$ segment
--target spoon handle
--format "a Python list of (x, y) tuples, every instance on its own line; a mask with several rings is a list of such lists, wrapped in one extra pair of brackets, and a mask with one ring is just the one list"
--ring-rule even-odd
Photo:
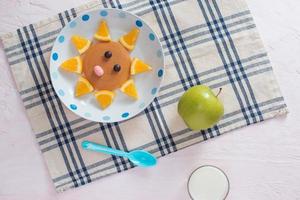
[(89, 150), (103, 153), (108, 154), (119, 156), (126, 157), (128, 156), (128, 153), (120, 150), (115, 149), (105, 146), (95, 143), (88, 141), (83, 141), (82, 144), (82, 148), (86, 150)]

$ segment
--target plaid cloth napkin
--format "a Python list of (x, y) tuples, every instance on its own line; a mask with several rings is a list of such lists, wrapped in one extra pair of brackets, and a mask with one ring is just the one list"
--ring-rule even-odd
[[(108, 175), (126, 170), (134, 167), (127, 159), (96, 153), (83, 151), (80, 147), (81, 140), (91, 140), (115, 148), (127, 151), (138, 148), (146, 149), (159, 157), (219, 135), (225, 132), (265, 120), (286, 113), (287, 109), (273, 74), (272, 68), (250, 13), (244, 0), (132, 0), (103, 0), (89, 3), (78, 8), (67, 10), (49, 19), (23, 27), (12, 33), (6, 34), (1, 37), (10, 66), (38, 143), (48, 166), (49, 171), (58, 192), (83, 185)], [(166, 76), (159, 94), (152, 104), (139, 115), (132, 119), (121, 123), (107, 124), (97, 123), (82, 119), (65, 108), (56, 95), (49, 79), (49, 61), (51, 48), (56, 37), (60, 31), (69, 21), (85, 12), (105, 7), (112, 7), (126, 10), (138, 15), (148, 22), (160, 37), (166, 58)], [(216, 90), (222, 86), (223, 91), (220, 97), (225, 106), (225, 116), (216, 126), (205, 131), (195, 132), (188, 129), (177, 114), (177, 101), (186, 89), (200, 83), (208, 85)]]

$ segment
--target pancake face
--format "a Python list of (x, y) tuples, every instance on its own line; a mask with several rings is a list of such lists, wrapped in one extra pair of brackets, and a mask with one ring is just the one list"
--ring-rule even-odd
[[(87, 80), (91, 83), (95, 90), (109, 90), (113, 91), (114, 90), (121, 87), (123, 83), (125, 83), (130, 77), (130, 71), (131, 59), (128, 51), (118, 42), (111, 41), (109, 42), (99, 42), (91, 45), (91, 46), (82, 56), (83, 70), (83, 74)], [(102, 76), (98, 76), (95, 72), (95, 66), (100, 66), (104, 72)], [(111, 56), (105, 56), (105, 52), (110, 52)], [(117, 68), (116, 65), (120, 65)]]

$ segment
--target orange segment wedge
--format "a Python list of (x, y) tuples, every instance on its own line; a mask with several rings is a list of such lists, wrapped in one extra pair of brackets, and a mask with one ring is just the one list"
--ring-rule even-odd
[(130, 51), (134, 49), (135, 45), (136, 42), (140, 31), (138, 28), (133, 28), (130, 32), (124, 35), (120, 38), (120, 42), (126, 49), (130, 50)]
[(131, 64), (131, 68), (130, 71), (131, 75), (133, 75), (145, 72), (152, 70), (152, 67), (149, 65), (145, 63), (141, 60), (137, 58), (134, 58)]
[(138, 99), (138, 95), (136, 87), (134, 83), (133, 79), (130, 79), (124, 83), (121, 87), (120, 89), (122, 92), (130, 97), (131, 97), (136, 100)]
[(95, 95), (96, 99), (98, 103), (102, 109), (106, 109), (109, 105), (110, 106), (113, 101), (113, 100), (115, 96), (114, 92), (106, 90), (102, 90), (95, 93)]
[(110, 41), (111, 39), (109, 32), (109, 29), (107, 25), (106, 21), (102, 20), (100, 23), (100, 24), (97, 31), (94, 35), (94, 38), (101, 41)]
[(71, 72), (80, 74), (82, 71), (82, 62), (80, 56), (76, 56), (76, 57), (71, 58), (63, 62), (60, 66), (60, 68), (68, 72)]
[(91, 92), (95, 89), (93, 87), (88, 80), (82, 77), (80, 77), (76, 85), (75, 90), (75, 96), (77, 97), (82, 96)]
[(91, 41), (90, 41), (87, 39), (77, 35), (73, 35), (71, 38), (71, 40), (73, 44), (80, 54), (84, 53), (89, 47), (91, 45)]

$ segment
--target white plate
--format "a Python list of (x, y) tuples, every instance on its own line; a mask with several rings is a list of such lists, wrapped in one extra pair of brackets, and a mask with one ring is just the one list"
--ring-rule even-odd
[[(109, 123), (122, 121), (133, 117), (142, 111), (153, 101), (159, 90), (164, 74), (164, 58), (161, 44), (157, 36), (151, 28), (139, 17), (127, 12), (117, 9), (102, 9), (88, 12), (76, 18), (64, 27), (56, 39), (51, 53), (50, 62), (50, 75), (53, 86), (60, 100), (73, 112), (82, 117), (92, 121)], [(153, 70), (149, 73), (145, 73), (133, 76), (140, 98), (135, 102), (118, 90), (116, 90), (116, 97), (112, 105), (105, 110), (100, 109), (93, 94), (89, 94), (79, 98), (74, 97), (74, 89), (79, 75), (64, 72), (59, 69), (60, 64), (64, 61), (79, 54), (70, 41), (71, 36), (77, 34), (92, 40), (101, 19), (106, 20), (109, 27), (112, 39), (116, 41), (124, 34), (128, 32), (135, 26), (139, 28), (140, 32), (135, 49), (131, 53), (131, 57), (136, 57), (141, 59), (152, 66)]]

